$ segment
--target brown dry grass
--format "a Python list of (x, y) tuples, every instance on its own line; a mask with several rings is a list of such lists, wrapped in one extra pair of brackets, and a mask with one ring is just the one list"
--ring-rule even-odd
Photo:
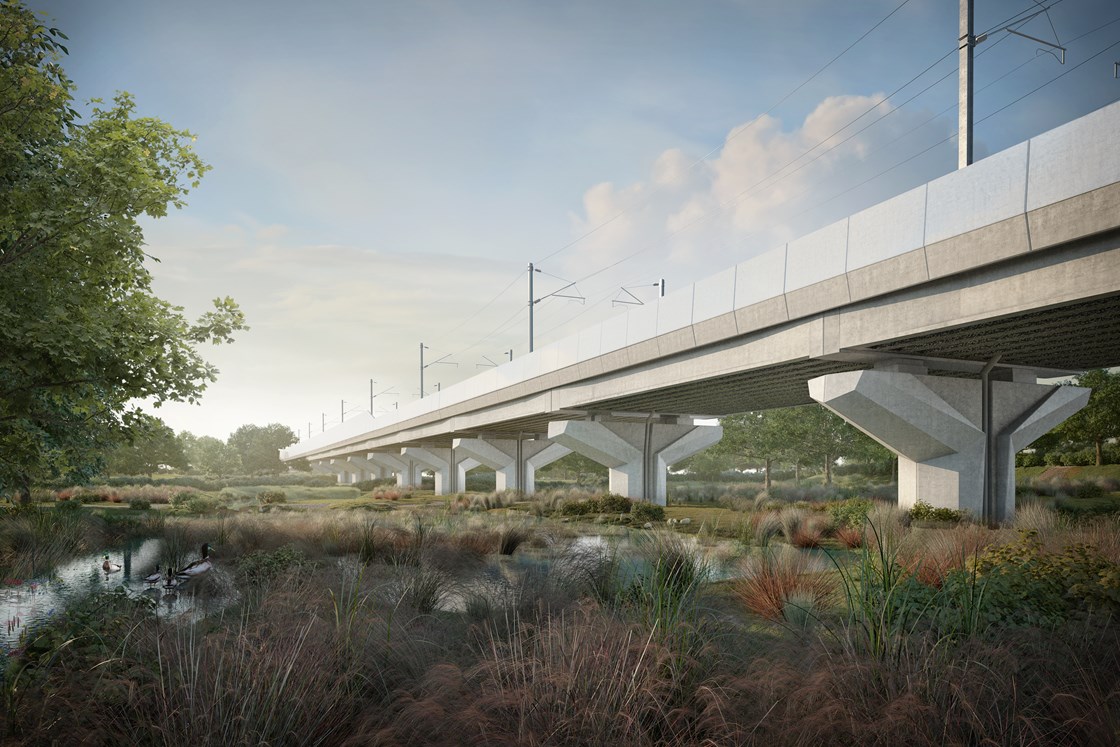
[(918, 530), (910, 533), (899, 546), (898, 562), (924, 584), (940, 589), (947, 574), (952, 571), (966, 568), (969, 561), (993, 544), (1000, 544), (1010, 538), (1011, 534), (1002, 530), (991, 530), (979, 525), (964, 524), (948, 529)]

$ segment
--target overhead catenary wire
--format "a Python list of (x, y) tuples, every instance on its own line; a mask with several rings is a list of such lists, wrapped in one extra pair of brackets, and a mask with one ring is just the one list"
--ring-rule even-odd
[[(895, 95), (903, 90), (913, 83), (938, 64), (949, 56), (956, 52), (955, 48), (935, 62), (928, 66), (921, 72), (914, 76), (906, 83), (898, 88), (890, 96), (886, 96), (869, 109), (864, 111), (859, 115), (820, 140), (812, 147), (800, 156), (785, 164), (776, 171), (769, 174), (737, 195), (731, 200), (724, 203), (719, 206), (712, 212), (693, 220), (689, 223), (676, 229), (665, 237), (666, 240), (673, 238), (694, 225), (701, 223), (705, 220), (715, 217), (728, 207), (747, 193), (759, 185), (764, 183), (769, 179), (779, 173), (793, 163), (795, 163), (806, 153), (810, 152), (820, 145), (827, 142), (833, 138), (838, 134), (842, 132), (868, 113), (887, 101)], [(624, 257), (580, 278), (575, 282), (584, 282), (589, 279), (620, 265), (620, 264), (664, 244), (656, 244), (654, 245), (648, 245)], [(938, 83), (947, 78), (947, 75), (943, 77), (930, 86), (929, 86), (917, 95), (907, 100), (903, 105), (914, 100), (923, 93), (931, 88)], [(885, 118), (902, 107), (897, 107), (868, 125), (859, 132), (861, 132), (871, 126)], [(771, 183), (771, 186), (778, 181), (796, 172), (790, 172)], [(851, 136), (840, 143), (835, 144), (829, 151), (851, 139)], [(1076, 38), (1081, 38), (1089, 33), (1099, 30), (1104, 26), (1100, 26), (1093, 30)], [(1057, 1), (1046, 7), (1051, 8), (1065, 0), (1055, 0)], [(1012, 23), (1029, 20), (1034, 16), (1029, 16), (1018, 21), (1012, 21)], [(994, 43), (987, 51), (998, 44), (1002, 39)], [(1012, 17), (1013, 19), (1024, 13), (1020, 13)], [(925, 123), (927, 123), (938, 117), (933, 117)], [(1005, 20), (1004, 24), (1008, 23)], [(1071, 40), (1069, 43), (1076, 40)], [(922, 155), (920, 153), (916, 155)], [(803, 166), (797, 169), (803, 168)]]
[[(867, 178), (791, 216), (798, 217), (821, 207), (912, 161), (939, 146), (956, 138), (957, 134), (953, 133), (918, 152)], [(977, 125), (983, 122), (1069, 74), (1118, 45), (1118, 41), (1064, 72), (978, 120)], [(581, 282), (620, 265), (655, 247), (646, 246), (600, 269), (581, 278)], [(955, 104), (928, 118), (878, 149), (885, 148), (941, 117), (955, 108)], [(603, 299), (587, 306), (584, 310), (543, 332), (542, 336), (571, 323), (600, 305)], [(1036, 59), (1031, 57), (979, 89), (984, 90), (992, 86)], [(1069, 40), (1065, 44), (1070, 44), (1120, 21), (1120, 16)], [(670, 239), (689, 226), (689, 224), (666, 236), (666, 240)], [(944, 77), (926, 88), (923, 92), (945, 79)], [(802, 196), (812, 190), (805, 190), (793, 198)], [(747, 238), (759, 232), (753, 232), (741, 238)], [(1001, 39), (993, 43), (989, 50), (999, 43)], [(911, 97), (907, 103), (917, 97)]]
[[(911, 0), (904, 0), (886, 15), (817, 70), (771, 105), (767, 110), (753, 118), (747, 125), (734, 129), (719, 145), (692, 161), (687, 168), (691, 170), (725, 147), (733, 139), (746, 133), (759, 121), (787, 101), (843, 57), (908, 4)], [(617, 212), (610, 218), (578, 236), (542, 258), (537, 263), (549, 260), (586, 239), (600, 230), (634, 209), (648, 203), (660, 188), (656, 186), (643, 199)], [(522, 277), (520, 272), (508, 284), (481, 307), (460, 322), (439, 339), (444, 340), (459, 331), (512, 289)], [(832, 135), (816, 144), (809, 152), (830, 139), (905, 88), (930, 69), (955, 52), (955, 48), (931, 65), (894, 92), (880, 101)], [(1032, 13), (1040, 5), (1036, 3), (992, 27), (994, 29), (1001, 25), (1012, 25), (1016, 23), (1025, 22), (1059, 4), (1065, 0), (1057, 0), (1049, 5)], [(811, 160), (813, 161), (851, 139), (850, 136)], [(611, 269), (620, 263), (614, 263), (603, 270)], [(502, 328), (508, 326), (509, 320), (498, 326)], [(774, 175), (770, 174), (759, 183), (763, 183)], [(783, 169), (796, 162), (796, 158), (789, 164), (783, 165)], [(695, 222), (703, 222), (706, 218), (702, 217)], [(869, 127), (883, 118), (869, 124)], [(895, 107), (890, 113), (899, 110)], [(864, 131), (865, 127), (855, 134)], [(799, 171), (802, 166), (794, 170)], [(585, 311), (591, 310), (589, 306)], [(468, 347), (464, 351), (472, 349)]]
[[(863, 131), (898, 111), (904, 106), (917, 98), (934, 86), (946, 79), (953, 73), (949, 73), (925, 88), (921, 91), (908, 99), (897, 107), (893, 108), (888, 112), (849, 136), (837, 143), (832, 144), (829, 148), (813, 156), (809, 161), (798, 166), (793, 171), (777, 177), (781, 170), (765, 177), (762, 183), (764, 183), (768, 180), (774, 180), (770, 183), (775, 183), (795, 173), (809, 164), (836, 148), (841, 146)], [(952, 139), (955, 135), (947, 137), (890, 167), (832, 196), (825, 200), (797, 213), (794, 217), (816, 209), (842, 196), (891, 171), (921, 156), (939, 145)], [(830, 135), (822, 140), (803, 154), (789, 163), (783, 165), (783, 169), (803, 158), (806, 154), (811, 153), (822, 144), (834, 138), (836, 135), (849, 127), (872, 110), (888, 100), (902, 90), (926, 73), (940, 62), (946, 58), (944, 56), (913, 78), (906, 84), (898, 89), (889, 96), (882, 99), (875, 104), (871, 109), (860, 114), (860, 116), (847, 123), (836, 132)], [(997, 29), (1005, 25), (1011, 25), (1022, 24), (1047, 11), (1062, 2), (1064, 0), (1059, 0), (1046, 6), (1041, 7), (1037, 4), (1012, 16), (999, 24), (994, 25), (991, 29)], [(506, 330), (515, 322), (522, 312), (520, 309), (513, 314), (491, 331), (482, 337), (478, 341), (462, 350), (466, 351), (476, 347), (492, 337)], [(902, 3), (883, 19), (855, 42), (854, 42), (838, 56), (833, 58), (829, 63), (784, 98), (783, 101), (793, 94), (830, 65), (859, 42), (907, 3)], [(606, 266), (584, 276), (575, 282), (582, 282), (595, 276), (614, 268), (627, 261), (655, 247), (650, 246), (626, 256)], [(581, 317), (587, 313), (600, 306), (605, 301), (601, 299), (593, 303), (589, 303), (577, 314), (550, 328), (542, 333), (547, 335), (554, 330), (569, 324), (577, 318)], [(476, 312), (466, 319), (455, 328), (456, 331), (461, 328), (480, 313), (494, 303), (500, 296), (509, 291), (516, 283), (521, 276), (520, 272), (501, 292)], [(1044, 87), (1050, 83), (1080, 67), (1081, 63), (1065, 73), (1035, 89), (980, 120), (980, 123), (984, 121), (1010, 106)], [(881, 147), (886, 147), (896, 142), (941, 116), (941, 114), (932, 117), (886, 144), (887, 145)], [(592, 232), (587, 232), (546, 257), (547, 258), (555, 256), (562, 251), (587, 237)], [(983, 90), (1014, 72), (1036, 58), (1031, 58), (1003, 75), (999, 78), (978, 90)], [(687, 224), (665, 238), (671, 238), (679, 233), (683, 230), (689, 227)], [(1102, 26), (1094, 30), (1070, 40), (1067, 44), (1071, 43), (1094, 31), (1099, 30)], [(982, 54), (990, 49), (1004, 39), (1001, 38), (992, 45), (977, 53)], [(696, 161), (698, 162), (702, 161), (712, 154), (719, 150), (719, 147), (707, 154)], [(708, 219), (719, 214), (718, 209), (716, 213), (703, 216), (698, 222)], [(733, 134), (741, 134), (746, 131), (746, 128), (741, 128)], [(607, 224), (600, 224), (595, 230), (602, 227)], [(625, 211), (619, 213), (616, 217), (621, 216)], [(726, 145), (726, 140), (720, 147), (721, 148)], [(1103, 25), (1106, 26), (1116, 21), (1113, 21)], [(720, 210), (725, 208), (725, 206), (721, 206)], [(1048, 15), (1048, 20), (1052, 21)], [(628, 209), (633, 209), (634, 205)], [(993, 33), (990, 31), (984, 33)], [(770, 111), (775, 107), (771, 107)], [(1031, 13), (1032, 10), (1036, 12)], [(756, 118), (752, 123), (758, 119)]]
[[(722, 143), (694, 160), (687, 169), (692, 169), (726, 146), (727, 142), (745, 133), (758, 121), (784, 103), (833, 65), (908, 4), (912, 0), (904, 0), (849, 45), (767, 109), (763, 114), (756, 116), (747, 126), (733, 130)], [(631, 205), (540, 259), (537, 264), (553, 258), (584, 240), (632, 210), (649, 201), (658, 188), (656, 187), (642, 202)], [(519, 272), (505, 287), (484, 304), (441, 337), (441, 341), (459, 331), (512, 289), (522, 276)]]
[[(722, 149), (733, 139), (746, 133), (763, 117), (771, 113), (832, 66), (910, 2), (910, 0), (904, 0), (859, 37), (794, 88), (788, 92), (761, 114), (752, 119), (746, 126), (732, 130), (722, 143), (692, 161), (686, 169), (691, 170)], [(578, 244), (633, 210), (648, 203), (650, 199), (659, 192), (661, 186), (656, 186), (644, 198), (622, 209), (606, 220), (600, 223), (536, 261), (536, 263), (546, 262)]]

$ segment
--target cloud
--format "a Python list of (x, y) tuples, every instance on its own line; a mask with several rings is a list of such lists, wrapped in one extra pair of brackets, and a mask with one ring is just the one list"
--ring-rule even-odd
[(689, 157), (677, 148), (664, 151), (651, 165), (648, 178), (621, 186), (609, 183), (596, 184), (584, 193), (582, 213), (571, 216), (573, 234), (584, 237), (564, 256), (564, 271), (577, 278), (631, 257), (610, 273), (617, 279), (628, 277), (626, 267), (652, 267), (685, 283), (757, 254), (937, 175), (939, 166), (909, 170), (902, 178), (873, 180), (867, 188), (834, 198), (852, 185), (876, 175), (929, 140), (944, 137), (947, 124), (926, 124), (930, 113), (894, 110), (882, 94), (830, 96), (821, 101), (802, 121), (791, 128), (774, 116), (764, 115), (731, 129), (717, 152), (703, 158)]

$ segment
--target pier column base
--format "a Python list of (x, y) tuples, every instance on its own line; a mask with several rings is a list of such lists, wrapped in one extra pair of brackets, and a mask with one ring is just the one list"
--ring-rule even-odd
[(545, 439), (509, 439), (461, 438), (454, 440), (454, 450), (474, 459), (479, 463), (495, 471), (497, 491), (512, 489), (528, 494), (535, 492), (535, 471), (572, 452), (569, 448)]
[(718, 442), (722, 436), (722, 426), (707, 425), (569, 420), (550, 422), (548, 438), (609, 468), (609, 490), (632, 499), (665, 505), (667, 497), (666, 478), (669, 466)]
[[(810, 396), (899, 456), (899, 508), (908, 509), (919, 500), (933, 506), (966, 510), (976, 517), (996, 522), (1009, 521), (1015, 514), (1015, 454), (1085, 406), (1091, 392), (1087, 388), (998, 380), (990, 381), (991, 434), (984, 434), (982, 381), (881, 370), (866, 370), (826, 375), (809, 381)], [(986, 512), (983, 501), (987, 459), (991, 459), (991, 504)]]

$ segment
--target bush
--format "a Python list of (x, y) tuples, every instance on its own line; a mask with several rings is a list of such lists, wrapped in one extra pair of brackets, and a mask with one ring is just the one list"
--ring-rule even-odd
[[(1020, 530), (1019, 539), (1009, 544), (990, 548), (977, 558), (973, 565), (983, 584), (983, 596), (979, 611), (982, 623), (1022, 626), (1027, 625), (1055, 626), (1064, 623), (1073, 617), (1092, 611), (1114, 616), (1120, 612), (1120, 564), (1111, 562), (1089, 545), (1071, 544), (1056, 552), (1047, 552), (1033, 530)], [(972, 583), (971, 572), (962, 570), (950, 573), (945, 582), (946, 594), (968, 594)]]
[(194, 498), (198, 493), (192, 490), (190, 491), (180, 491), (173, 494), (170, 499), (169, 503), (174, 508), (184, 508), (190, 500)]
[(285, 545), (272, 552), (257, 551), (241, 558), (238, 562), (238, 569), (245, 580), (254, 583), (259, 583), (271, 580), (283, 573), (287, 573), (300, 567), (304, 561), (303, 553), (289, 545)]
[(593, 499), (587, 500), (565, 500), (560, 507), (560, 512), (561, 516), (583, 516), (594, 513), (598, 513), (598, 505), (597, 501)]
[(665, 519), (665, 511), (664, 507), (654, 504), (640, 501), (633, 503), (630, 513), (634, 521), (640, 523), (662, 521)]
[(633, 502), (629, 499), (621, 495), (612, 493), (608, 493), (597, 499), (598, 511), (602, 513), (628, 513), (632, 511)]
[(359, 481), (350, 486), (357, 488), (360, 492), (364, 493), (372, 491), (376, 488), (382, 487), (395, 486), (395, 478), (385, 478)]
[(257, 499), (260, 505), (276, 504), (287, 503), (287, 498), (286, 493), (283, 491), (262, 491), (257, 494)]
[(962, 521), (967, 513), (962, 510), (957, 510), (944, 507), (934, 507), (919, 499), (910, 510), (909, 515), (911, 520), (924, 521), (955, 522), (955, 523)]
[(1105, 492), (1103, 487), (1093, 482), (1078, 483), (1074, 489), (1073, 497), (1084, 500), (1089, 500), (1101, 498)]
[(224, 506), (217, 500), (199, 493), (187, 493), (185, 499), (176, 503), (173, 499), (172, 508), (175, 512), (180, 513), (197, 514), (201, 515), (213, 513)]
[(825, 504), (825, 508), (836, 527), (845, 527), (857, 529), (862, 528), (873, 505), (871, 501), (866, 499), (849, 499), (851, 500), (835, 501)]
[(139, 498), (135, 498), (129, 501), (129, 508), (133, 510), (148, 510), (152, 507), (150, 501)]

